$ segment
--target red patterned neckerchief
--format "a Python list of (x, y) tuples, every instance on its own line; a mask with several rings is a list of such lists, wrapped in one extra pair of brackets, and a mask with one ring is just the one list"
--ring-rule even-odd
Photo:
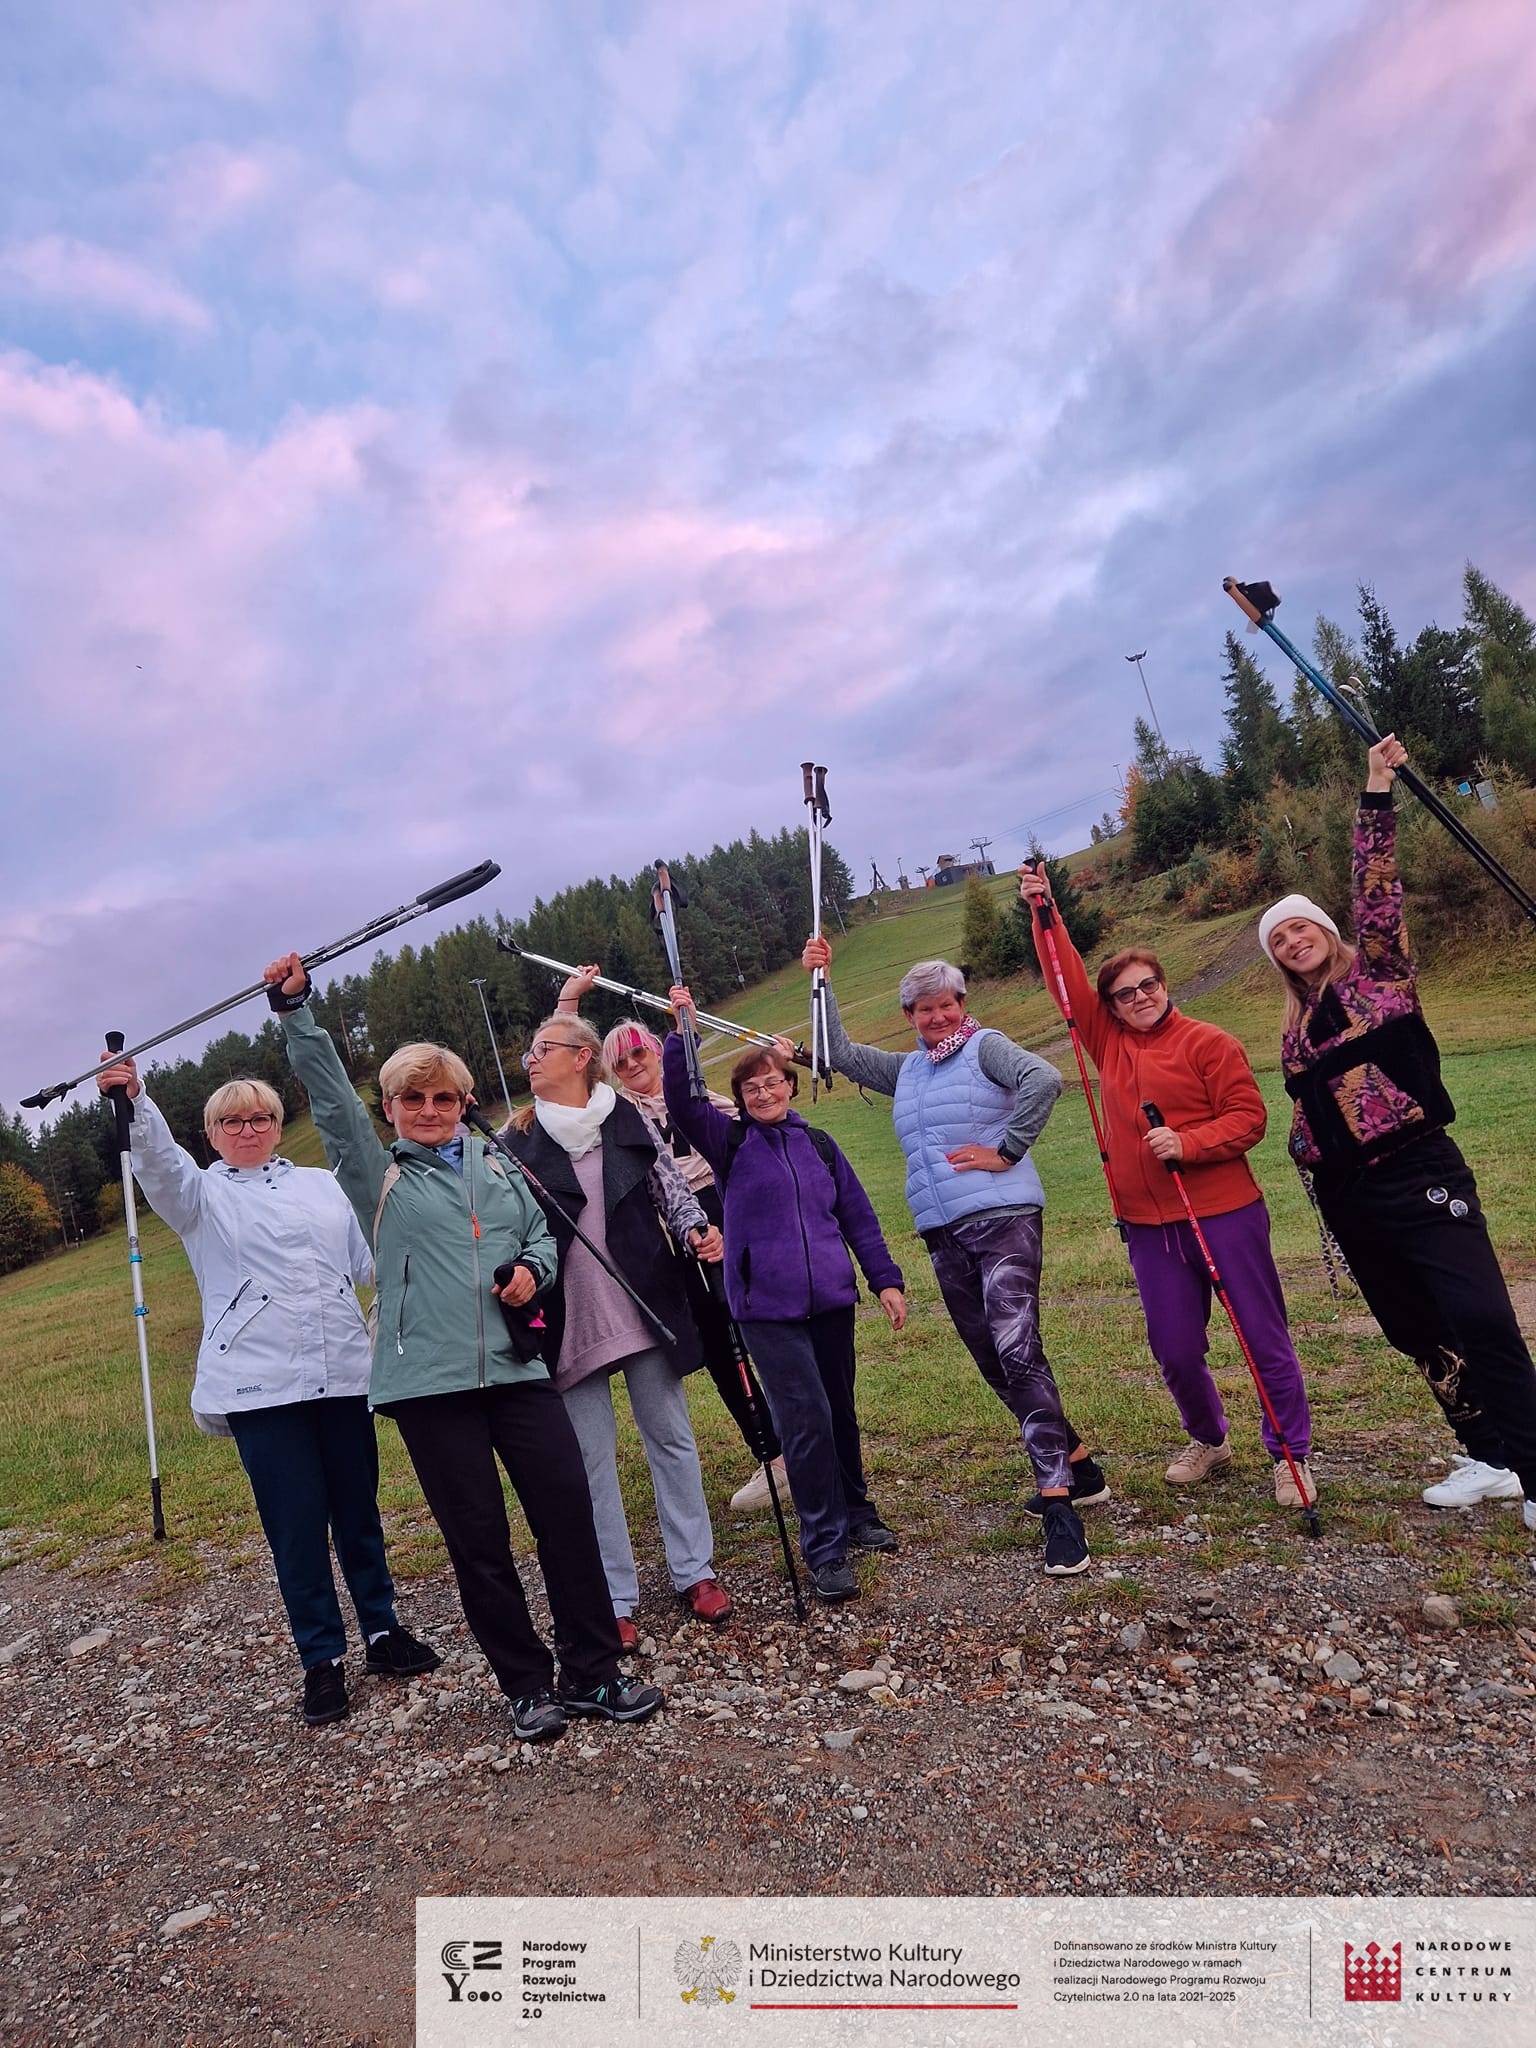
[(977, 1020), (967, 1012), (958, 1027), (933, 1047), (925, 1049), (929, 1060), (937, 1066), (956, 1052), (978, 1031), (982, 1028)]

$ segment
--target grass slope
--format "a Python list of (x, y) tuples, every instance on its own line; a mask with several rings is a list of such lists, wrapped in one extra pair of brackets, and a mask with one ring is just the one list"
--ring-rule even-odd
[[(161, 1458), (172, 1544), (149, 1545), (143, 1430), (123, 1245), (110, 1237), (0, 1280), (0, 1337), (9, 1368), (0, 1391), (0, 1522), (12, 1531), (9, 1554), (96, 1561), (152, 1552), (167, 1575), (200, 1574), (260, 1538), (233, 1444), (198, 1436), (187, 1407), (200, 1323), (196, 1292), (177, 1240), (146, 1214), (142, 1239)], [(1273, 1507), (1247, 1374), (1229, 1333), (1213, 1323), (1212, 1362), (1233, 1419), (1239, 1474), (1225, 1485), (1175, 1500), (1160, 1474), (1180, 1431), (1149, 1354), (1124, 1253), (1109, 1224), (1099, 1166), (1074, 1076), (1036, 1152), (1049, 1197), (1043, 1329), (1077, 1428), (1105, 1451), (1116, 1493), (1144, 1514), (1118, 1535), (1100, 1520), (1094, 1551), (1125, 1574), (1113, 1582), (1096, 1573), (1083, 1598), (1137, 1602), (1136, 1556), (1178, 1540), (1212, 1570), (1260, 1549), (1294, 1563), (1301, 1538)], [(1279, 991), (1263, 962), (1209, 988), (1188, 1007), (1238, 1033), (1259, 1068), (1272, 1118), (1256, 1157), (1312, 1395), (1329, 1531), (1421, 1554), (1426, 1574), (1451, 1591), (1481, 1584), (1472, 1612), (1507, 1619), (1528, 1570), (1517, 1515), (1429, 1518), (1414, 1506), (1427, 1463), (1452, 1447), (1414, 1371), (1332, 1302), (1318, 1257), (1315, 1226), (1283, 1145), (1288, 1113), (1276, 1071)], [(955, 1338), (907, 1214), (889, 1104), (839, 1083), (812, 1108), (803, 1084), (800, 1105), (837, 1137), (865, 1180), (909, 1281), (914, 1313), (906, 1334), (892, 1337), (877, 1310), (860, 1310), (860, 1402), (875, 1492), (889, 1518), (910, 1535), (956, 1549), (1029, 1547), (1037, 1531), (1011, 1506), (1031, 1484), (1014, 1430)], [(1461, 1116), (1456, 1133), (1477, 1167), (1500, 1249), (1514, 1272), (1536, 1265), (1536, 1199), (1526, 1157), (1536, 1109), (1529, 1014), (1494, 965), (1428, 974), (1423, 991)], [(894, 991), (910, 962), (958, 951), (962, 891), (882, 897), (882, 915), (837, 942), (832, 977), (852, 1035), (899, 1049), (909, 1043)], [(1248, 916), (1185, 924), (1147, 890), (1123, 912), (1111, 943), (1151, 942), (1177, 988), (1208, 972), (1252, 921)], [(395, 1560), (404, 1577), (446, 1562), (392, 1426), (381, 1425), (382, 1499)], [(1056, 1012), (1035, 980), (973, 987), (976, 1013), (1073, 1071)], [(698, 1375), (689, 1384), (710, 1498), (717, 1510), (746, 1473), (745, 1454), (710, 1385)], [(787, 968), (728, 1006), (743, 1023), (804, 1033), (806, 978)], [(641, 1556), (660, 1555), (642, 1459), (626, 1421), (621, 1459)], [(763, 1530), (734, 1524), (718, 1513), (719, 1563), (762, 1554)], [(313, 1128), (303, 1119), (287, 1132), (284, 1151), (303, 1164), (322, 1164)], [(707, 1050), (718, 1082), (736, 1049), (722, 1043)]]

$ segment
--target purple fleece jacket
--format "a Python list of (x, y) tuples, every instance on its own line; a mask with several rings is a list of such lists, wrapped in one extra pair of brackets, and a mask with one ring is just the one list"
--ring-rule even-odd
[[(733, 1155), (724, 1185), (725, 1282), (731, 1312), (738, 1320), (789, 1321), (852, 1305), (859, 1296), (849, 1248), (857, 1257), (872, 1293), (904, 1286), (902, 1273), (891, 1258), (870, 1200), (845, 1156), (837, 1149), (832, 1172), (817, 1151), (803, 1119), (792, 1109), (781, 1124), (746, 1123), (747, 1136)], [(664, 1097), (673, 1120), (721, 1179), (726, 1173), (727, 1139), (736, 1121), (710, 1103), (691, 1097), (681, 1039), (673, 1032), (666, 1040), (663, 1058)]]

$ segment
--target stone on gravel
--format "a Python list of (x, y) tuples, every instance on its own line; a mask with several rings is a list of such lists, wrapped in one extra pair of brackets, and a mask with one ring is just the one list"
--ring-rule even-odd
[(1133, 1654), (1139, 1654), (1146, 1646), (1148, 1639), (1148, 1631), (1144, 1622), (1137, 1620), (1120, 1629), (1118, 1639), (1122, 1647)]
[(1461, 1624), (1460, 1612), (1454, 1600), (1444, 1594), (1432, 1594), (1425, 1597), (1421, 1606), (1422, 1619), (1433, 1628), (1451, 1630), (1459, 1628)]
[(101, 1648), (111, 1640), (112, 1631), (103, 1627), (77, 1638), (68, 1645), (66, 1654), (72, 1659), (86, 1656)]
[(1045, 1700), (1037, 1703), (1037, 1711), (1041, 1718), (1079, 1722), (1089, 1722), (1098, 1718), (1093, 1710), (1077, 1702), (1060, 1700)]
[(861, 1693), (870, 1691), (886, 1683), (886, 1672), (869, 1669), (855, 1669), (843, 1673), (837, 1682), (840, 1690), (850, 1693)]
[(10, 1643), (0, 1647), (0, 1667), (8, 1666), (16, 1661), (36, 1639), (36, 1631), (30, 1631)]
[(1241, 1783), (1256, 1785), (1261, 1782), (1259, 1774), (1248, 1767), (1237, 1765), (1223, 1766), (1224, 1773)]
[(1363, 1667), (1354, 1656), (1345, 1651), (1336, 1651), (1322, 1667), (1324, 1674), (1334, 1682), (1351, 1686), (1363, 1676)]
[(214, 1916), (215, 1908), (211, 1902), (203, 1902), (193, 1907), (174, 1913), (167, 1918), (160, 1928), (161, 1937), (173, 1937), (201, 1924)]
[(855, 1729), (833, 1729), (825, 1731), (822, 1737), (823, 1744), (830, 1751), (838, 1752), (850, 1749), (859, 1738), (862, 1730)]

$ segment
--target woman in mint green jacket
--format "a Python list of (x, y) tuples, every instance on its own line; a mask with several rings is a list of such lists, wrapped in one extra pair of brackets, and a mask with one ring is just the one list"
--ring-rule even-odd
[[(332, 1041), (307, 1008), (309, 984), (300, 956), (290, 953), (264, 970), (270, 1003), (281, 1016), (291, 1065), (306, 1090), (328, 1160), (373, 1249), (379, 1289), (369, 1404), (394, 1419), (447, 1545), (467, 1621), (513, 1707), (513, 1732), (522, 1740), (551, 1740), (573, 1716), (643, 1720), (663, 1703), (658, 1689), (621, 1680), (620, 1645), (599, 1551), (580, 1449), (537, 1346), (540, 1327), (523, 1312), (554, 1282), (557, 1256), (541, 1211), (518, 1173), (461, 1124), (473, 1083), (467, 1066), (448, 1049), (423, 1043), (400, 1048), (379, 1069), (380, 1103), (396, 1137), (386, 1146), (352, 1087)], [(497, 1458), (506, 1470), (534, 1535), (549, 1599), (560, 1672), (532, 1623), (511, 1549)]]

